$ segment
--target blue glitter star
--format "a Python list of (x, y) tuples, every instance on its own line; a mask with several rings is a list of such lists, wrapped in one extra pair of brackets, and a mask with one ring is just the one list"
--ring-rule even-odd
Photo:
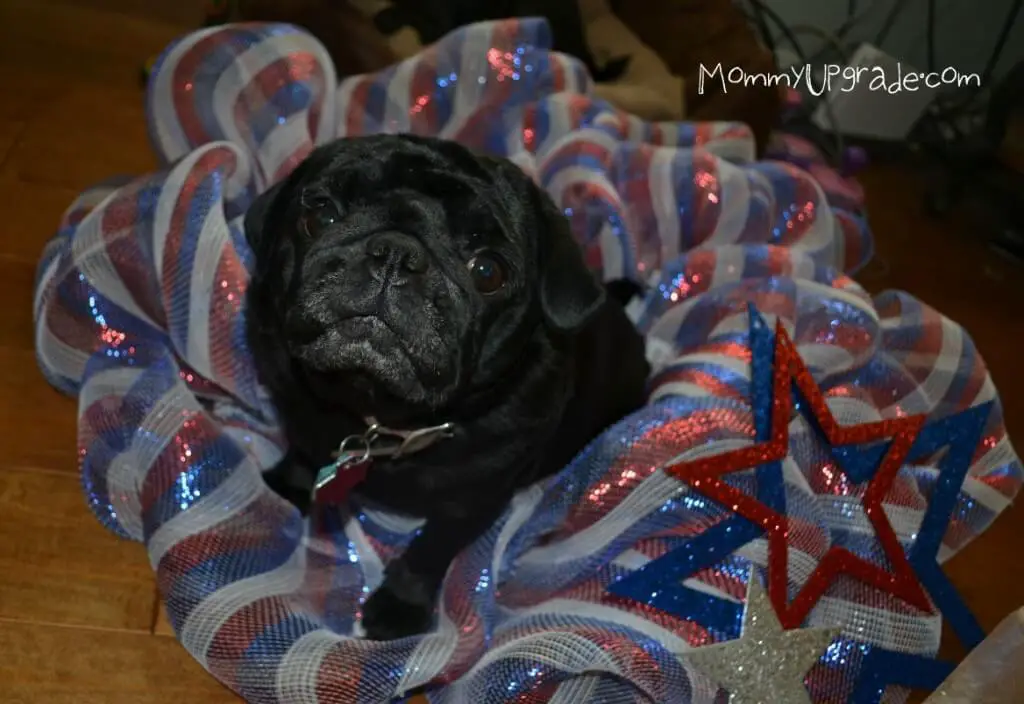
[(981, 439), (995, 403), (988, 402), (926, 425), (918, 437), (910, 453), (910, 459), (918, 459), (932, 455), (946, 446), (947, 450), (938, 465), (939, 475), (915, 541), (908, 551), (908, 559), (925, 588), (965, 647), (974, 648), (985, 638), (984, 632), (940, 567), (937, 558), (942, 539), (947, 530), (975, 451)]
[[(990, 403), (924, 426), (911, 449), (909, 460), (933, 454), (947, 444), (950, 448), (939, 464), (940, 475), (916, 541), (908, 554), (909, 565), (966, 646), (973, 647), (985, 636), (938, 566), (937, 553), (970, 461), (990, 412)], [(735, 514), (695, 538), (608, 586), (610, 593), (645, 603), (684, 619), (692, 620), (727, 637), (737, 637), (742, 619), (742, 605), (686, 587), (680, 582), (701, 570), (712, 567), (763, 533), (761, 527)], [(751, 378), (751, 399), (758, 442), (770, 438), (774, 349), (772, 332), (751, 305), (750, 310)], [(830, 451), (852, 481), (859, 484), (870, 480), (890, 445), (886, 441), (864, 446), (833, 446)], [(756, 467), (756, 499), (778, 513), (786, 512), (781, 463), (773, 462)], [(872, 662), (882, 662), (882, 651)]]
[[(700, 571), (714, 566), (739, 549), (762, 535), (763, 529), (740, 515), (732, 515), (698, 536), (609, 585), (608, 590), (612, 594), (642, 602), (683, 619), (695, 621), (730, 638), (739, 637), (744, 605), (695, 590), (682, 584), (682, 580)], [(774, 336), (764, 319), (750, 305), (751, 397), (757, 442), (770, 440), (773, 387)], [(759, 464), (754, 471), (757, 499), (773, 510), (785, 513), (785, 497), (781, 461)]]
[[(937, 555), (950, 521), (974, 454), (983, 434), (994, 404), (989, 402), (925, 425), (919, 434), (908, 456), (908, 461), (932, 456), (943, 448), (948, 448), (938, 465), (939, 475), (915, 541), (907, 553), (909, 563), (928, 594), (948, 621), (957, 637), (966, 648), (973, 649), (985, 638), (984, 632), (938, 564)], [(849, 704), (879, 704), (887, 686), (900, 685), (916, 689), (929, 690), (936, 688), (954, 669), (953, 664), (929, 658), (872, 647), (861, 666), (857, 687), (848, 700)]]

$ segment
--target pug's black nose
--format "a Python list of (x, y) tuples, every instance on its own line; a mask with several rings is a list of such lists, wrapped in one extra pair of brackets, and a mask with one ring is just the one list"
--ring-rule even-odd
[(414, 237), (397, 232), (387, 231), (377, 233), (368, 238), (366, 245), (366, 253), (370, 261), (371, 272), (380, 273), (401, 268), (405, 272), (418, 274), (426, 271), (428, 267), (428, 259), (425, 249)]

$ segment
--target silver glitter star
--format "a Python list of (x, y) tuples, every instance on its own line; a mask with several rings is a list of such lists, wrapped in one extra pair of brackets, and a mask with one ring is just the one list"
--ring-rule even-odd
[(749, 582), (747, 600), (741, 637), (734, 640), (701, 647), (686, 653), (685, 657), (696, 667), (730, 692), (729, 704), (813, 704), (803, 681), (808, 671), (819, 659), (832, 640), (840, 633), (840, 629), (823, 628), (784, 630), (759, 580), (753, 574)]

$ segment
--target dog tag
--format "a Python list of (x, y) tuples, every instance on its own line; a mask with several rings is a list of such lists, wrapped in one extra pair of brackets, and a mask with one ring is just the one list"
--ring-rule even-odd
[(336, 461), (323, 467), (318, 473), (314, 489), (314, 500), (318, 503), (333, 505), (344, 504), (355, 487), (365, 479), (371, 462), (370, 458), (364, 452), (352, 453), (345, 452)]

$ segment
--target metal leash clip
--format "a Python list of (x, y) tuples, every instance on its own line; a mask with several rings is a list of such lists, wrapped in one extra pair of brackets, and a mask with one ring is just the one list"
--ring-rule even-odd
[[(372, 419), (368, 419), (368, 428), (364, 433), (345, 437), (332, 455), (333, 461), (319, 470), (314, 485), (314, 498), (318, 496), (322, 489), (337, 482), (343, 496), (365, 478), (368, 469), (374, 457), (396, 458), (423, 450), (440, 440), (453, 436), (455, 428), (453, 422), (409, 431), (394, 430), (381, 425)], [(394, 438), (400, 442), (381, 445), (377, 442), (383, 438)], [(345, 479), (344, 483), (339, 480), (342, 474)]]
[(372, 456), (385, 456), (396, 458), (421, 451), (431, 446), (439, 440), (452, 437), (455, 429), (454, 424), (449, 422), (440, 425), (427, 427), (409, 431), (395, 430), (376, 423), (371, 424), (367, 434), (372, 434), (372, 441), (382, 437), (397, 438), (401, 442), (396, 446), (391, 446), (372, 451)]

